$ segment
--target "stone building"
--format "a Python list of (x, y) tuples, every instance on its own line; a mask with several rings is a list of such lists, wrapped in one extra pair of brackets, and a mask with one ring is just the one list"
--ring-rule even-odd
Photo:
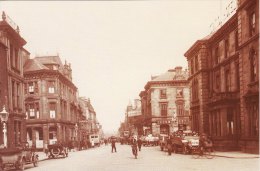
[[(23, 72), (23, 64), (27, 57), (28, 58), (29, 54), (23, 47), (26, 43), (19, 33), (19, 28), (3, 11), (2, 17), (2, 21), (0, 21), (0, 110), (1, 112), (4, 106), (9, 114), (6, 129), (7, 127), (7, 147), (13, 148), (26, 140), (25, 125), (25, 118), (24, 95), (24, 90), (23, 81), (24, 77)], [(3, 123), (1, 123), (0, 130), (0, 143), (2, 148), (4, 143), (3, 139)]]
[(143, 135), (143, 125), (142, 120), (143, 118), (141, 110), (141, 101), (139, 99), (135, 99), (133, 105), (130, 101), (129, 103), (126, 110), (125, 117), (125, 122), (127, 126), (127, 131), (129, 131), (130, 135)]
[(154, 135), (165, 134), (169, 134), (179, 129), (185, 130), (190, 129), (189, 116), (189, 90), (187, 78), (188, 78), (188, 71), (181, 68), (183, 67), (177, 67), (174, 69), (170, 69), (165, 73), (158, 76), (152, 77), (151, 81), (147, 82), (145, 86), (145, 90), (139, 94), (141, 101), (143, 120), (143, 128), (146, 135), (150, 133)]
[(78, 103), (78, 95), (77, 88), (72, 81), (72, 70), (70, 65), (65, 62), (64, 66), (59, 56), (42, 56), (27, 60), (24, 66), (24, 88), (25, 100), (27, 141), (38, 148), (46, 148), (46, 145), (57, 142), (67, 143), (72, 140), (78, 141), (77, 130), (78, 132), (78, 121), (83, 113)]
[(98, 134), (102, 137), (103, 136), (102, 127), (98, 121), (97, 118), (96, 113), (93, 107), (89, 98), (81, 97), (79, 99), (81, 103), (84, 107), (83, 108), (83, 112), (86, 118), (86, 120), (80, 121), (82, 126), (83, 129), (84, 127), (85, 137), (86, 138), (87, 138), (92, 134)]
[(215, 147), (220, 150), (234, 150), (241, 149), (246, 152), (257, 152), (259, 143), (259, 106), (259, 77), (258, 73), (259, 51), (259, 36), (258, 19), (259, 19), (258, 10), (259, 0), (239, 0), (238, 7), (236, 12), (226, 23), (213, 33), (206, 37), (195, 42), (192, 46), (185, 54), (188, 61), (189, 69), (189, 82), (191, 93), (191, 104), (190, 109), (192, 120), (192, 130), (202, 133), (204, 132), (210, 135), (214, 142)]

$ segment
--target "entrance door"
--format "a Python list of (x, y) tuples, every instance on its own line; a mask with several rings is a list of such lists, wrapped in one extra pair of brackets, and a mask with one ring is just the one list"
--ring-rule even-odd
[(160, 125), (160, 134), (167, 134), (168, 136), (169, 132), (169, 125), (167, 124), (164, 124)]

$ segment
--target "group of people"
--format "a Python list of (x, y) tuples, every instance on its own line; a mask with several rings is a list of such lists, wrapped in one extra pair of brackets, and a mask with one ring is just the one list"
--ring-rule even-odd
[[(137, 154), (137, 150), (140, 151), (141, 151), (142, 144), (142, 140), (139, 138), (137, 138), (139, 139), (133, 138), (131, 144), (132, 148), (132, 152), (134, 156), (136, 152)], [(112, 146), (111, 152), (114, 153), (112, 152), (117, 152), (116, 147), (116, 139), (111, 139), (111, 148)]]

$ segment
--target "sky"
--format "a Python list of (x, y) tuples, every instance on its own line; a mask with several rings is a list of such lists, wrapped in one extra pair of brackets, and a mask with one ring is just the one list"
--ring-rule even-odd
[(156, 1), (34, 1), (0, 1), (0, 12), (4, 11), (20, 28), (20, 34), (27, 42), (25, 47), (31, 54), (31, 58), (43, 55), (59, 55), (63, 62), (66, 60), (71, 63), (72, 69), (73, 82), (78, 88), (80, 96), (84, 96), (90, 98), (98, 119), (105, 133), (116, 133), (120, 125), (120, 122), (124, 121), (125, 111), (129, 102), (139, 97), (139, 93), (143, 90), (146, 83), (151, 80), (151, 76), (165, 73), (169, 69), (179, 66), (187, 67), (187, 62), (184, 53), (192, 46), (195, 41), (208, 35), (212, 30), (210, 26), (218, 16), (222, 15), (223, 10), (227, 2), (226, 0), (161, 0)]

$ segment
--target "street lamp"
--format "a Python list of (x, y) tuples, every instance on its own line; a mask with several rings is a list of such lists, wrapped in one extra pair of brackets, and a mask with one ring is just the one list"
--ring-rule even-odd
[(2, 112), (0, 112), (0, 119), (3, 124), (3, 135), (4, 147), (7, 147), (7, 129), (6, 125), (9, 115), (9, 114), (6, 110), (4, 105), (3, 108)]

